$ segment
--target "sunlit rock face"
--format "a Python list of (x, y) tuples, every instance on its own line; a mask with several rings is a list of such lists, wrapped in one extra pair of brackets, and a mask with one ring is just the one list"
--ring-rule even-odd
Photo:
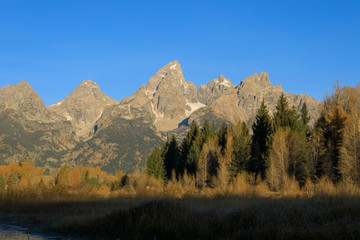
[(0, 164), (29, 160), (46, 170), (50, 170), (65, 164), (72, 166), (77, 164), (93, 166), (99, 166), (106, 171), (115, 172), (121, 169), (125, 172), (131, 172), (138, 167), (144, 167), (149, 154), (154, 147), (161, 145), (162, 141), (174, 134), (179, 138), (185, 135), (190, 124), (195, 121), (200, 125), (206, 120), (213, 122), (218, 126), (224, 122), (231, 124), (240, 121), (244, 121), (251, 125), (263, 98), (272, 114), (280, 96), (283, 92), (291, 105), (300, 111), (303, 103), (307, 103), (311, 125), (319, 115), (321, 103), (304, 94), (296, 95), (284, 92), (280, 84), (273, 86), (267, 73), (256, 73), (242, 80), (237, 86), (228, 79), (222, 75), (197, 89), (194, 84), (185, 80), (180, 63), (174, 60), (163, 67), (134, 93), (118, 102), (105, 95), (100, 89), (98, 84), (89, 80), (85, 80), (63, 100), (58, 102), (51, 106), (46, 107), (41, 98), (26, 81), (13, 86), (7, 85), (0, 89)]
[(117, 103), (117, 102), (100, 91), (98, 84), (90, 80), (85, 80), (72, 91), (64, 100), (58, 102), (53, 105), (47, 108), (52, 111), (65, 118), (72, 123), (75, 132), (78, 137), (82, 138), (86, 138), (90, 135), (92, 130), (95, 123), (100, 117), (106, 107)]

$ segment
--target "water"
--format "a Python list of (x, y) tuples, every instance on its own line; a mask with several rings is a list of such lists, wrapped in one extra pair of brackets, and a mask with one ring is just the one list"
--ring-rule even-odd
[(0, 239), (3, 240), (46, 240), (44, 239), (52, 240), (56, 240), (63, 239), (65, 238), (58, 237), (54, 237), (46, 236), (39, 234), (29, 232), (29, 229), (20, 227), (19, 226), (3, 224), (0, 224)]

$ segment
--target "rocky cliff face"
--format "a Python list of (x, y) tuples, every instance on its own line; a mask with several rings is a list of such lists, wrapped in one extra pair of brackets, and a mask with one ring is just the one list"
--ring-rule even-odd
[(62, 153), (68, 151), (76, 146), (78, 139), (74, 136), (71, 123), (46, 108), (40, 97), (31, 87), (26, 81), (13, 86), (8, 85), (0, 89), (0, 163), (7, 163), (23, 161), (32, 161), (38, 166), (49, 168), (57, 167), (64, 162), (61, 158)]
[(100, 117), (106, 107), (117, 103), (117, 102), (100, 91), (98, 84), (90, 80), (85, 80), (73, 91), (64, 100), (60, 101), (53, 105), (47, 108), (54, 112), (63, 117), (72, 123), (74, 131), (78, 137), (83, 138), (88, 138), (96, 122)]
[(151, 115), (152, 123), (158, 131), (165, 132), (176, 129), (185, 118), (189, 117), (191, 113), (205, 105), (198, 100), (197, 95), (197, 90), (194, 84), (185, 80), (182, 71), (181, 67), (178, 61), (173, 61), (162, 68), (149, 80), (147, 85), (144, 85), (130, 97), (124, 98), (119, 104), (117, 112), (128, 119), (133, 118), (133, 109), (137, 109), (142, 108), (144, 113)]
[(212, 101), (216, 99), (223, 94), (226, 90), (233, 89), (236, 87), (230, 80), (221, 75), (220, 77), (215, 79), (211, 81), (206, 85), (200, 85), (198, 91), (197, 95), (200, 102), (206, 105), (209, 105)]
[(234, 123), (239, 120), (246, 121), (250, 126), (255, 118), (257, 111), (260, 105), (263, 98), (268, 107), (270, 113), (274, 112), (278, 100), (281, 94), (284, 93), (288, 100), (290, 106), (295, 106), (299, 112), (304, 102), (308, 105), (309, 113), (311, 119), (310, 124), (314, 123), (319, 115), (320, 102), (305, 94), (297, 95), (286, 93), (285, 94), (280, 84), (273, 87), (270, 81), (267, 73), (262, 72), (259, 74), (255, 73), (255, 74), (244, 79), (236, 88), (232, 87), (222, 92), (222, 94), (209, 103), (207, 106), (193, 113), (189, 119), (188, 124), (194, 121), (201, 123), (204, 119), (213, 120), (218, 122), (222, 121)]
[[(144, 167), (148, 155), (154, 146), (159, 146), (164, 139), (172, 134), (183, 136), (186, 132), (190, 123), (195, 121), (201, 125), (206, 119), (219, 125), (223, 122), (234, 123), (239, 120), (252, 124), (262, 99), (264, 99), (270, 111), (274, 112), (277, 101), (283, 90), (280, 85), (272, 86), (267, 73), (255, 74), (246, 78), (237, 86), (222, 75), (197, 89), (194, 84), (185, 80), (179, 61), (173, 61), (162, 68), (131, 96), (117, 102), (104, 94), (96, 83), (89, 80), (84, 81), (63, 100), (49, 107), (45, 107), (41, 99), (28, 83), (22, 82), (13, 86), (8, 85), (0, 89), (0, 163), (6, 163), (30, 160), (34, 160), (35, 164), (49, 170), (65, 163), (71, 166), (77, 164), (99, 166), (110, 172), (115, 172), (120, 169), (126, 172), (132, 172), (135, 167)], [(300, 110), (303, 103), (307, 103), (312, 124), (318, 116), (321, 103), (304, 94), (298, 95), (284, 93), (290, 104)]]

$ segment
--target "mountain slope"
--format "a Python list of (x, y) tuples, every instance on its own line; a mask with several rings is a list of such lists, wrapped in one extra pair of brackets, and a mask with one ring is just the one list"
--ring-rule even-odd
[(74, 131), (78, 137), (87, 138), (92, 130), (95, 123), (99, 118), (104, 110), (106, 106), (112, 105), (118, 102), (105, 95), (105, 93), (101, 92), (98, 84), (90, 80), (85, 80), (73, 91), (64, 100), (60, 101), (53, 105), (48, 107), (48, 109), (67, 119), (67, 120), (71, 122), (74, 128)]
[(277, 101), (282, 93), (284, 93), (288, 100), (290, 106), (295, 106), (298, 111), (300, 111), (303, 103), (306, 102), (308, 108), (311, 121), (310, 122), (312, 125), (319, 115), (320, 102), (305, 94), (297, 95), (286, 93), (282, 89), (281, 85), (273, 86), (270, 81), (267, 73), (263, 72), (259, 74), (255, 73), (255, 74), (246, 78), (235, 88), (230, 88), (224, 91), (218, 98), (214, 100), (207, 106), (193, 113), (190, 117), (187, 123), (189, 124), (194, 121), (201, 123), (206, 119), (220, 122), (222, 121), (234, 123), (239, 120), (246, 121), (250, 126), (254, 120), (262, 99), (264, 99), (269, 108), (270, 113), (274, 112)]
[(0, 90), (0, 164), (29, 160), (49, 171), (54, 168), (66, 163), (70, 166), (77, 164), (99, 166), (106, 171), (115, 172), (120, 169), (126, 172), (131, 172), (137, 167), (143, 167), (151, 150), (156, 146), (160, 146), (163, 140), (175, 133), (179, 139), (186, 133), (191, 122), (195, 121), (200, 124), (207, 120), (215, 123), (219, 126), (223, 121), (229, 124), (242, 120), (251, 125), (263, 98), (272, 113), (279, 97), (283, 92), (291, 104), (299, 110), (306, 101), (312, 124), (318, 116), (321, 103), (304, 94), (296, 95), (284, 92), (281, 85), (273, 86), (270, 81), (267, 73), (255, 74), (246, 78), (237, 86), (222, 75), (197, 89), (194, 84), (185, 80), (179, 61), (173, 61), (164, 66), (131, 96), (125, 98), (118, 102), (105, 95), (100, 89), (98, 85), (90, 80), (85, 80), (63, 100), (49, 107), (45, 107), (41, 99), (26, 81), (13, 86), (7, 85)]
[(78, 140), (73, 133), (71, 123), (51, 111), (47, 110), (39, 95), (31, 87), (26, 81), (13, 86), (8, 85), (0, 89), (0, 160), (0, 164), (23, 161), (32, 161), (38, 166), (48, 169), (60, 166), (64, 161), (61, 157), (62, 154), (68, 151), (76, 146)]

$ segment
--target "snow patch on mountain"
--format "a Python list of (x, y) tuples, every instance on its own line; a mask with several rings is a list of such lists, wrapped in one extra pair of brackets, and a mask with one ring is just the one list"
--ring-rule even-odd
[(187, 116), (191, 116), (189, 115), (198, 109), (203, 107), (206, 106), (206, 105), (199, 102), (192, 103), (187, 101), (186, 100), (186, 105), (191, 109), (189, 110), (185, 110), (185, 115)]

